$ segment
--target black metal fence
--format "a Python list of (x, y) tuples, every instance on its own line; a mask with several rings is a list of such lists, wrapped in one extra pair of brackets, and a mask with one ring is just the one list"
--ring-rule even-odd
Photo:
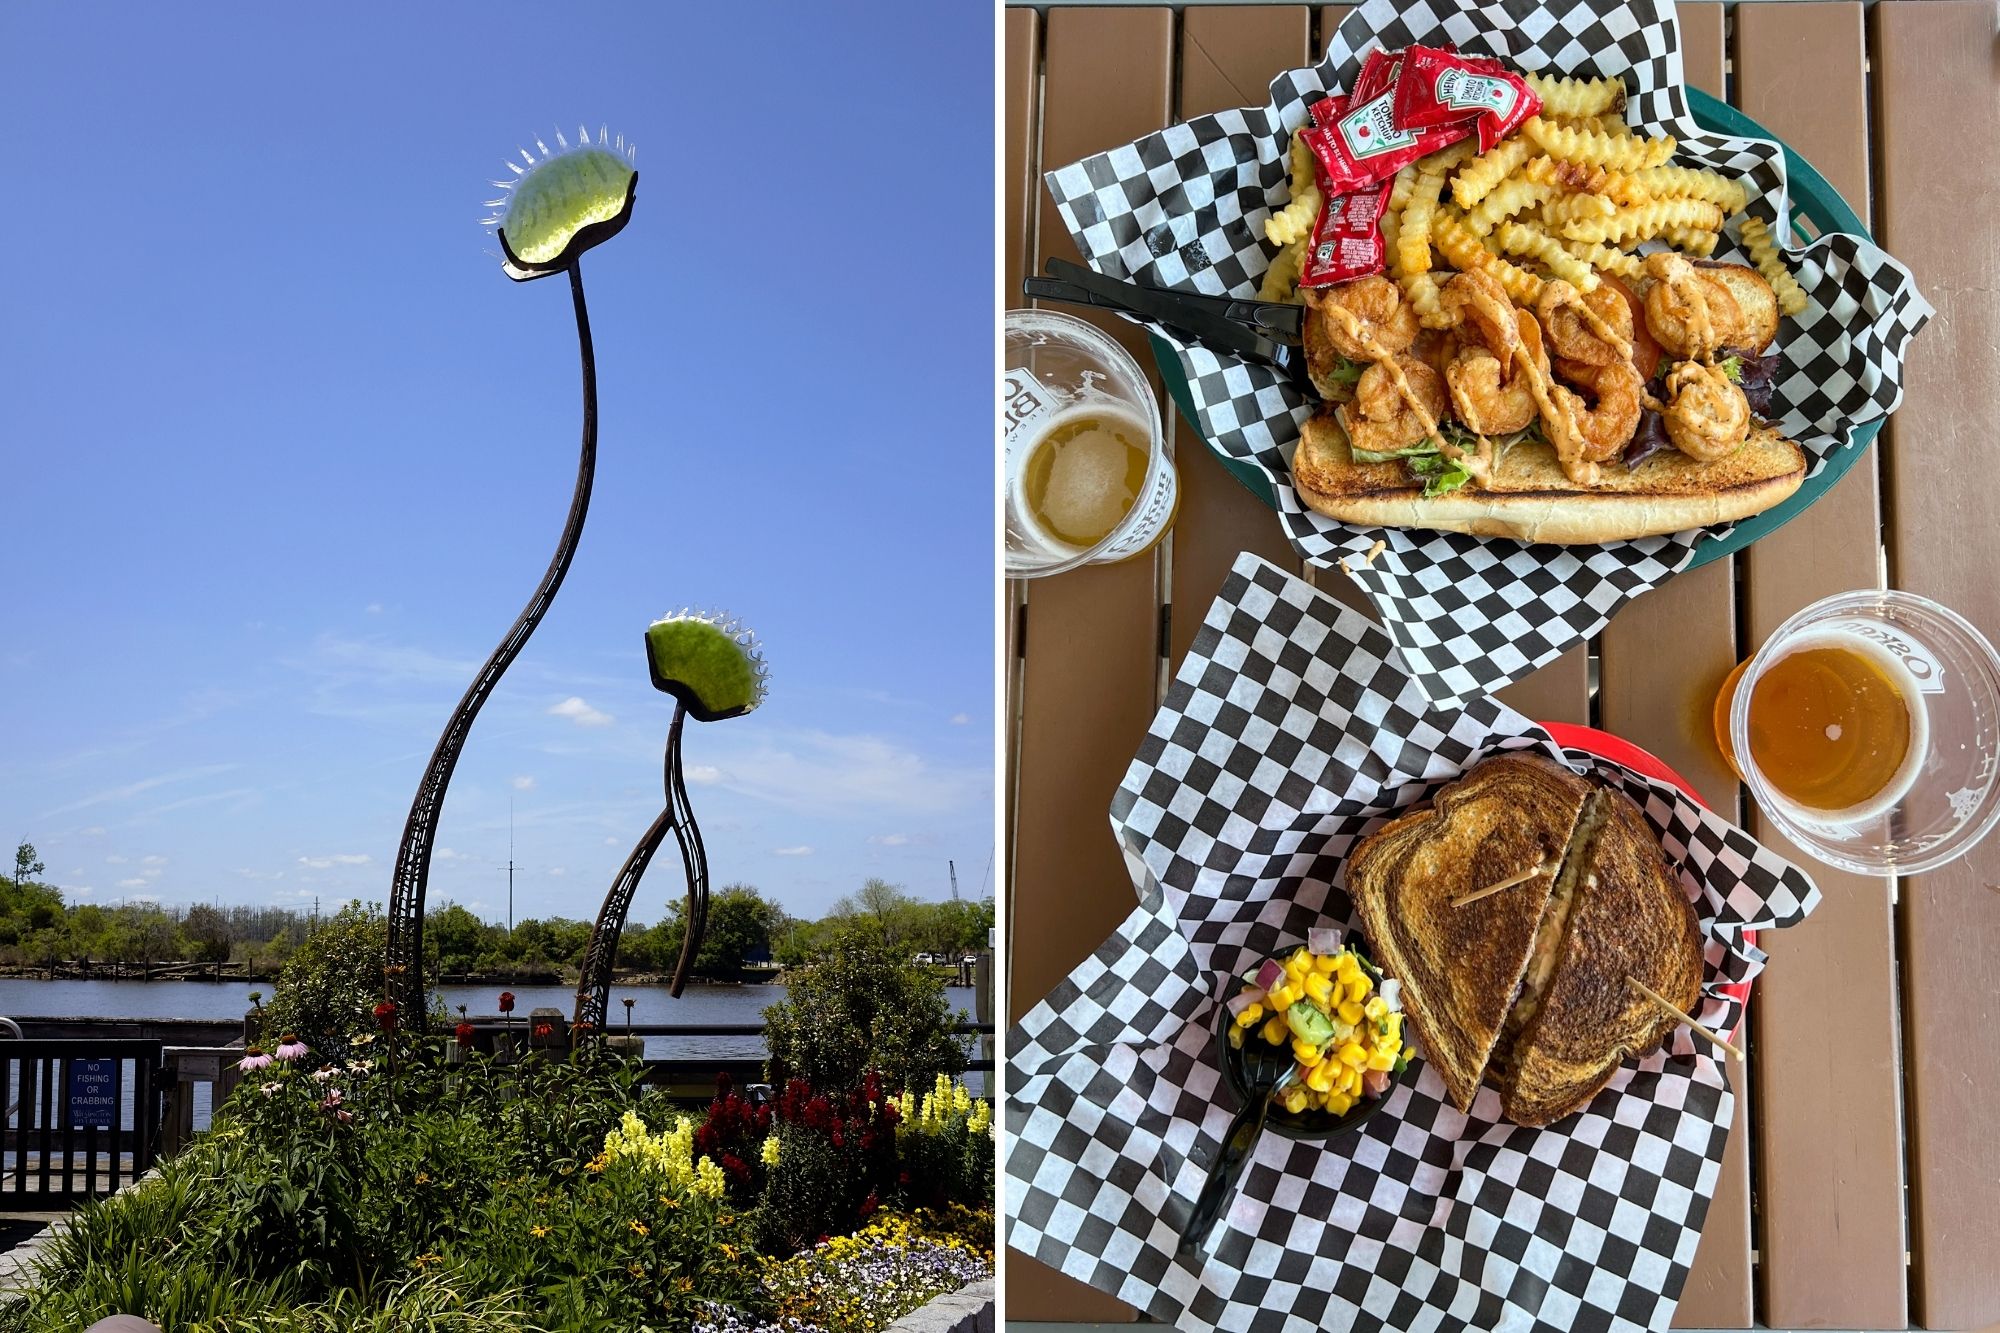
[(153, 1164), (159, 1128), (161, 1041), (128, 1039), (29, 1039), (0, 1041), (0, 1106), (5, 1106), (4, 1141), (0, 1153), (0, 1205), (21, 1208), (26, 1200), (62, 1202), (108, 1194), (144, 1173)]

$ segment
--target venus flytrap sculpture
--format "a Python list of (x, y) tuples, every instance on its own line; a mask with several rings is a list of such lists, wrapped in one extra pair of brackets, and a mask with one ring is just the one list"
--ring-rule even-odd
[(681, 747), (686, 717), (706, 723), (747, 714), (764, 700), (769, 676), (753, 632), (731, 617), (686, 610), (653, 623), (646, 633), (648, 667), (654, 686), (677, 700), (664, 755), (665, 807), (631, 851), (607, 895), (586, 950), (578, 992), (576, 1022), (603, 1031), (615, 956), (631, 900), (650, 860), (671, 830), (681, 851), (688, 890), (685, 934), (670, 986), (670, 995), (680, 997), (702, 943), (708, 902), (707, 860), (686, 792)]
[(539, 158), (522, 148), (523, 166), (507, 162), (512, 179), (494, 182), (504, 193), (487, 204), (499, 211), (485, 221), (496, 228), (504, 272), (518, 282), (567, 272), (577, 328), (583, 392), (582, 437), (577, 478), (567, 519), (555, 554), (534, 594), (464, 694), (441, 735), (413, 800), (393, 872), (387, 948), (392, 1000), (420, 1027), (426, 1014), (422, 940), (425, 897), (438, 817), (454, 768), (478, 712), (541, 621), (568, 572), (585, 520), (593, 482), (597, 439), (596, 372), (580, 267), (582, 253), (618, 233), (629, 219), (636, 195), (637, 171), (630, 165), (634, 151), (619, 137), (614, 148), (602, 127), (594, 144), (582, 129), (574, 147), (558, 132), (555, 151), (537, 138)]

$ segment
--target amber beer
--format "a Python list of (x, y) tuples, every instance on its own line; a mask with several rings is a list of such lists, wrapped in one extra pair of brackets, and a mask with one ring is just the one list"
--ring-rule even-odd
[[(1748, 757), (1771, 788), (1815, 822), (1858, 823), (1885, 814), (1911, 789), (1928, 749), (1928, 719), (1921, 686), (1906, 659), (1875, 638), (1847, 627), (1829, 626), (1804, 634), (1754, 681), (1748, 707)], [(1736, 668), (1718, 700), (1718, 722), (1725, 715), (1744, 667)], [(1726, 724), (1718, 728), (1728, 754)]]

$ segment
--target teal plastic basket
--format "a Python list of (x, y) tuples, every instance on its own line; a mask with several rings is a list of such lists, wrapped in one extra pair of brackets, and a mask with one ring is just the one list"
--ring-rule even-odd
[[(1822, 175), (1784, 141), (1746, 115), (1698, 89), (1687, 89), (1692, 115), (1702, 127), (1725, 135), (1773, 140), (1785, 147), (1789, 194), (1796, 237), (1803, 242), (1811, 233), (1798, 224), (1809, 220), (1818, 235), (1844, 231), (1873, 239), (1859, 217)], [(1834, 451), (1817, 474), (1808, 477), (1791, 497), (1775, 507), (1736, 523), (1727, 533), (1704, 537), (1696, 547), (1689, 570), (1742, 549), (1803, 512), (1838, 481), (1880, 432), (1881, 417), (1849, 428), (1846, 446)], [(1150, 342), (1164, 382), (1186, 423), (1243, 485), (1275, 511), (1278, 503), (1269, 478), (1253, 464), (1223, 455), (1199, 430), (1179, 357), (1165, 341), (1154, 335)]]

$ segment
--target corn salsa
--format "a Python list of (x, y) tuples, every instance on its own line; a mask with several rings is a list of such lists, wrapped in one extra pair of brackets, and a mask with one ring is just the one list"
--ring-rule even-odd
[(1226, 1034), (1231, 1047), (1240, 1049), (1247, 1040), (1289, 1047), (1297, 1066), (1295, 1079), (1275, 1103), (1293, 1114), (1315, 1109), (1341, 1116), (1362, 1100), (1382, 1096), (1407, 1063), (1396, 982), (1377, 990), (1372, 969), (1351, 949), (1329, 943), (1321, 953), (1303, 945), (1284, 957), (1271, 959), (1245, 979), (1245, 989), (1228, 1005), (1234, 1019)]

